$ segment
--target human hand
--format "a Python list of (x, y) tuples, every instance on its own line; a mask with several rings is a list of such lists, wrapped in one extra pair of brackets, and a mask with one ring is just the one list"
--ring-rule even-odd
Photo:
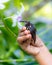
[(26, 27), (23, 27), (20, 31), (19, 35), (17, 39), (17, 41), (18, 41), (21, 48), (28, 53), (32, 55), (36, 55), (40, 52), (40, 48), (43, 46), (44, 46), (44, 45), (40, 38), (36, 35), (36, 39), (35, 43), (31, 35), (29, 30), (26, 29)]

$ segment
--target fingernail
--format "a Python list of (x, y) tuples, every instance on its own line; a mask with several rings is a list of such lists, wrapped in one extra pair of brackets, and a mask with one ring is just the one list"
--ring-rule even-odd
[(25, 25), (23, 28), (26, 29)]
[(29, 29), (28, 32), (29, 33), (30, 33)]

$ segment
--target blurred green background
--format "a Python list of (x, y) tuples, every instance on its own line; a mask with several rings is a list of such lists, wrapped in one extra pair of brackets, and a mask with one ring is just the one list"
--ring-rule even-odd
[(20, 48), (18, 44), (19, 44), (16, 40), (19, 32), (18, 23), (17, 25), (19, 18), (19, 16), (22, 20), (26, 20), (29, 21), (34, 24), (37, 30), (37, 33), (38, 35), (43, 41), (50, 51), (52, 54), (52, 1), (50, 0), (0, 0), (0, 65), (39, 65), (37, 62), (33, 57), (29, 55)]

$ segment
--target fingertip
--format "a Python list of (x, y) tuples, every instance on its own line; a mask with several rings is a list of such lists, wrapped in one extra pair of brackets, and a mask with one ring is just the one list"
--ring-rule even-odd
[(31, 38), (31, 34), (29, 34), (28, 33), (27, 38)]
[(21, 32), (22, 32), (26, 30), (25, 34), (26, 33), (28, 33), (26, 32), (30, 33), (30, 31), (26, 29), (25, 25), (20, 31)]
[(29, 35), (30, 39), (32, 37), (30, 33)]
[(25, 26), (21, 29), (26, 30), (26, 27)]
[(20, 31), (21, 32), (25, 31), (26, 29), (25, 25)]
[(29, 29), (28, 32), (29, 33), (30, 33)]
[(30, 31), (29, 30), (25, 30), (24, 33), (25, 34), (30, 34)]

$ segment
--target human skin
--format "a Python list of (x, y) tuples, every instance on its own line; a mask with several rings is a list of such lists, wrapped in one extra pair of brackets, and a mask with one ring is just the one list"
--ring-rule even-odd
[(18, 41), (21, 48), (28, 53), (35, 57), (39, 64), (42, 65), (52, 65), (52, 56), (50, 52), (49, 51), (40, 38), (36, 35), (36, 42), (33, 41), (35, 40), (33, 40), (29, 30), (26, 30), (26, 27), (24, 27), (20, 30), (17, 40)]

